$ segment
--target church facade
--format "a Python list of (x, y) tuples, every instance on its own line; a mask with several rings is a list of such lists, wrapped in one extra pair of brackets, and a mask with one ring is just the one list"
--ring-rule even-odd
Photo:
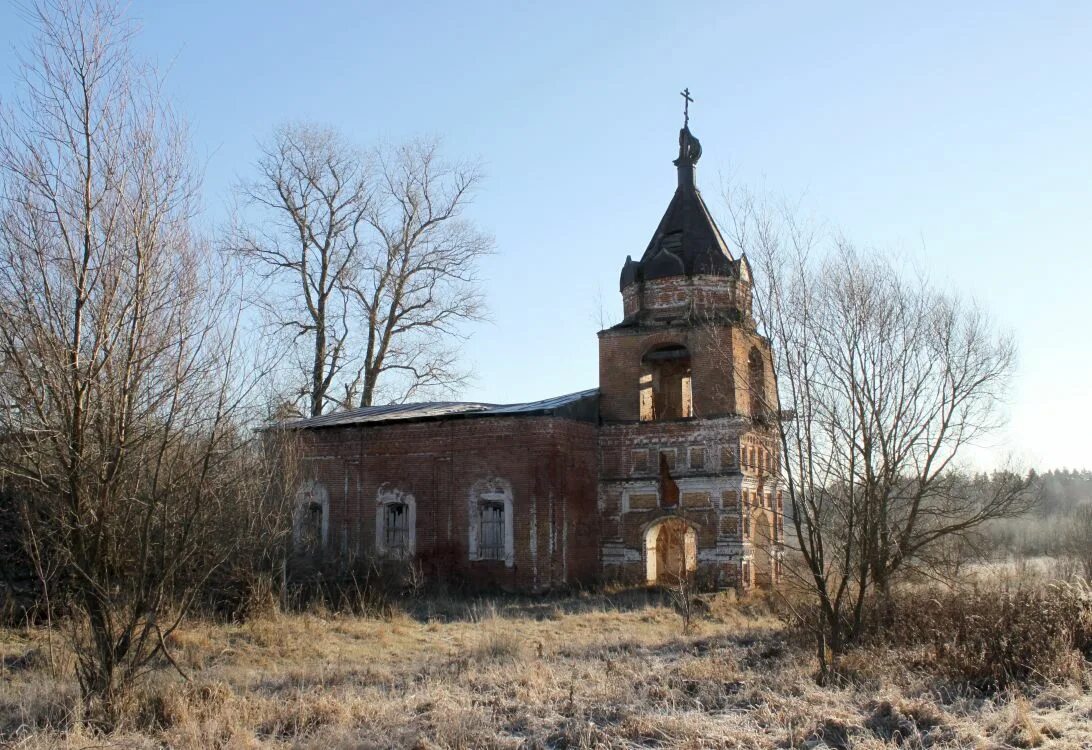
[(641, 258), (627, 257), (620, 273), (623, 322), (599, 332), (599, 387), (537, 402), (507, 405), (467, 402), (445, 402), (367, 407), (286, 423), (302, 437), (303, 482), (297, 497), (293, 535), (297, 551), (336, 561), (364, 559), (396, 565), (413, 565), (426, 576), (525, 592), (610, 581), (670, 585), (686, 575), (705, 588), (771, 587), (780, 580), (784, 520), (775, 422), (779, 414), (769, 341), (758, 332), (752, 313), (751, 270), (745, 257), (734, 257), (695, 185), (695, 167), (702, 149), (687, 125), (680, 132), (676, 191)]

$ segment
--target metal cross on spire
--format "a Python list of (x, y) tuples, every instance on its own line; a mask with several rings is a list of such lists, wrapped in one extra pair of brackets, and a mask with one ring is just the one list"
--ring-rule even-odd
[(684, 127), (688, 127), (689, 116), (688, 111), (688, 105), (695, 100), (690, 95), (688, 87), (679, 93), (684, 99)]

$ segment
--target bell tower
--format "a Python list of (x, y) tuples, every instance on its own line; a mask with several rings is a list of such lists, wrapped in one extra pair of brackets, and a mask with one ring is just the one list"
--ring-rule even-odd
[(783, 523), (775, 418), (779, 414), (769, 341), (758, 332), (752, 313), (752, 276), (746, 257), (734, 257), (696, 186), (695, 171), (703, 149), (689, 128), (688, 89), (676, 160), (677, 183), (673, 197), (639, 260), (627, 256), (620, 275), (624, 320), (600, 333), (600, 461), (599, 496), (603, 536), (602, 561), (604, 577), (668, 585), (686, 574), (705, 587), (770, 587), (779, 582)]

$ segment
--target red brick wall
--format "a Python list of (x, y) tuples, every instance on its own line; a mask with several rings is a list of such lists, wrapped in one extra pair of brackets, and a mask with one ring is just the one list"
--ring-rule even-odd
[(621, 327), (604, 330), (599, 333), (600, 411), (603, 421), (636, 421), (640, 418), (639, 381), (644, 353), (664, 344), (682, 344), (689, 350), (691, 358), (692, 390), (695, 418), (707, 418), (735, 414), (750, 416), (748, 361), (751, 348), (757, 348), (763, 358), (766, 374), (766, 403), (777, 403), (770, 346), (762, 336), (740, 324), (716, 324), (695, 326), (674, 325)]
[[(413, 495), (416, 506), (416, 559), (430, 576), (448, 576), (473, 583), (511, 588), (540, 589), (596, 579), (598, 572), (598, 547), (596, 425), (567, 419), (523, 416), (452, 419), (439, 421), (309, 430), (303, 460), (305, 477), (322, 483), (329, 493), (328, 555), (338, 556), (347, 550), (350, 556), (373, 556), (375, 547), (377, 497), (383, 488)], [(514, 526), (514, 560), (510, 566), (503, 561), (471, 561), (469, 552), (470, 496), (474, 483), (493, 477), (511, 485)]]
[[(667, 519), (680, 518), (697, 533), (697, 575), (703, 585), (747, 587), (756, 583), (754, 563), (763, 552), (754, 534), (754, 512), (765, 513), (779, 542), (784, 518), (775, 508), (757, 510), (756, 498), (775, 497), (779, 486), (774, 442), (769, 427), (752, 412), (750, 361), (751, 350), (757, 349), (764, 367), (765, 395), (758, 403), (777, 404), (769, 342), (757, 332), (751, 315), (749, 283), (721, 278), (674, 277), (631, 285), (622, 291), (627, 324), (600, 332), (600, 481), (599, 490), (604, 576), (633, 582), (646, 580), (648, 530)], [(640, 381), (644, 354), (665, 344), (685, 345), (690, 354), (693, 418), (641, 422)], [(664, 490), (659, 480), (659, 454), (674, 460), (669, 468), (674, 489)], [(691, 465), (687, 458), (696, 450), (702, 457), (699, 466)]]

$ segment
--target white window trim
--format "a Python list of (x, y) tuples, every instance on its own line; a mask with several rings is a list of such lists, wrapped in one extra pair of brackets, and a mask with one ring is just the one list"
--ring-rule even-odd
[[(648, 481), (640, 483), (631, 483), (623, 488), (620, 503), (620, 511), (624, 514), (632, 512), (645, 512), (658, 511), (660, 507), (659, 487), (656, 482)], [(654, 495), (658, 498), (655, 508), (646, 509), (642, 509), (635, 511), (630, 507), (630, 499), (632, 495)]]
[(515, 564), (514, 543), (514, 519), (512, 490), (509, 481), (501, 479), (477, 481), (471, 488), (468, 499), (468, 556), (471, 561), (488, 560), (495, 560), (495, 558), (482, 558), (480, 554), (481, 518), (480, 506), (482, 502), (501, 503), (504, 509), (504, 566), (511, 568)]
[[(708, 467), (708, 453), (704, 445), (698, 445), (687, 447), (687, 469), (695, 471), (705, 471)], [(699, 468), (694, 466), (694, 456), (697, 451), (702, 451), (702, 464)]]
[[(416, 554), (416, 503), (413, 495), (383, 484), (377, 491), (375, 514), (375, 548), (377, 556), (393, 559), (410, 559)], [(407, 541), (405, 550), (401, 553), (389, 551), (386, 546), (386, 505), (401, 504), (406, 505), (407, 521)]]

